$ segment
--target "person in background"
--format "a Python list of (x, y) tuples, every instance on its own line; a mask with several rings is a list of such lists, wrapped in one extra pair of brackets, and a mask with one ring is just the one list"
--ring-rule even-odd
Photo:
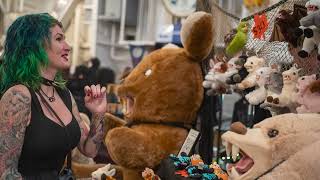
[(85, 106), (84, 98), (85, 96), (84, 88), (85, 86), (90, 84), (90, 82), (88, 78), (89, 70), (85, 65), (81, 65), (76, 67), (74, 75), (68, 80), (67, 85), (68, 88), (71, 92), (72, 93), (76, 103), (79, 110), (79, 112), (83, 112), (84, 113), (90, 118), (91, 118), (91, 114), (90, 112)]
[[(91, 126), (89, 132), (80, 116), (78, 109), (70, 91), (65, 86), (65, 82), (62, 78), (60, 71), (71, 67), (70, 52), (70, 46), (67, 44), (61, 23), (47, 13), (24, 15), (15, 20), (8, 30), (4, 48), (3, 62), (0, 66), (0, 76), (1, 80), (0, 89), (1, 98), (0, 103), (0, 179), (55, 180), (59, 179), (59, 173), (64, 163), (66, 156), (76, 145), (82, 153), (89, 157), (95, 157), (102, 141), (103, 133), (102, 121), (107, 108), (106, 95), (106, 88), (98, 85), (87, 86), (84, 88), (85, 94), (85, 104), (92, 114)], [(53, 115), (53, 111), (56, 112), (57, 116)]]
[(98, 70), (100, 67), (100, 60), (96, 57), (93, 58), (92, 57), (88, 63), (88, 78), (90, 83), (93, 84), (97, 84), (96, 74)]

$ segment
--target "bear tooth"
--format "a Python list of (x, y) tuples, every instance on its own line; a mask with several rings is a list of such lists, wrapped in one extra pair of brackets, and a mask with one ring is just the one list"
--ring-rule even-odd
[(232, 157), (233, 161), (236, 161), (237, 157), (237, 156), (239, 153), (239, 147), (233, 144), (232, 147)]
[(226, 149), (226, 153), (227, 157), (230, 157), (231, 153), (231, 148), (232, 144), (231, 143), (227, 143)]
[(236, 167), (232, 167), (230, 177), (232, 177), (232, 179), (236, 179), (239, 178), (240, 175), (239, 174), (235, 168)]

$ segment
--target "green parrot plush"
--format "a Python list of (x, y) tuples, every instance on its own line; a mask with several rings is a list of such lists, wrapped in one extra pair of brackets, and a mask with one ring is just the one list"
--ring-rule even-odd
[(241, 50), (245, 45), (247, 41), (248, 23), (244, 21), (245, 22), (240, 22), (240, 23), (237, 28), (237, 32), (235, 36), (232, 40), (228, 45), (226, 49), (226, 52), (228, 56), (233, 56)]

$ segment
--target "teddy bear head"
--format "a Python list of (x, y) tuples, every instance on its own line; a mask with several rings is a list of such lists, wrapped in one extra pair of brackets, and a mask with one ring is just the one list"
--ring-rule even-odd
[(223, 134), (222, 137), (223, 142), (226, 147), (227, 154), (230, 154), (236, 159), (238, 152), (240, 155), (240, 160), (237, 160), (228, 166), (227, 169), (230, 179), (242, 180), (243, 179), (255, 179), (280, 163), (287, 160), (298, 152), (303, 148), (308, 146), (317, 141), (320, 134), (320, 114), (298, 114), (288, 113), (282, 115), (274, 116), (263, 121), (257, 124), (251, 129), (247, 129), (244, 125), (238, 126), (231, 125), (231, 130)]
[(255, 72), (258, 68), (262, 67), (265, 63), (265, 60), (263, 58), (259, 58), (256, 56), (253, 56), (249, 57), (244, 65), (244, 66), (247, 70), (250, 73)]
[(164, 122), (191, 123), (195, 118), (198, 110), (202, 102), (203, 96), (202, 80), (203, 80), (200, 63), (211, 51), (213, 44), (213, 20), (210, 14), (203, 12), (196, 12), (189, 16), (182, 25), (181, 34), (181, 40), (184, 48), (170, 47), (163, 48), (152, 52), (144, 57), (140, 63), (136, 66), (124, 80), (118, 89), (118, 94), (125, 104), (125, 119), (129, 121), (142, 122), (154, 122), (152, 123)]

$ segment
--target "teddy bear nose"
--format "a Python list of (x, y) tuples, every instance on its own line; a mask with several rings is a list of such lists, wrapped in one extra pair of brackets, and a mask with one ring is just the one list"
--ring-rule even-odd
[(230, 131), (240, 134), (245, 135), (247, 131), (247, 129), (245, 125), (240, 122), (236, 122), (232, 123), (230, 127)]

